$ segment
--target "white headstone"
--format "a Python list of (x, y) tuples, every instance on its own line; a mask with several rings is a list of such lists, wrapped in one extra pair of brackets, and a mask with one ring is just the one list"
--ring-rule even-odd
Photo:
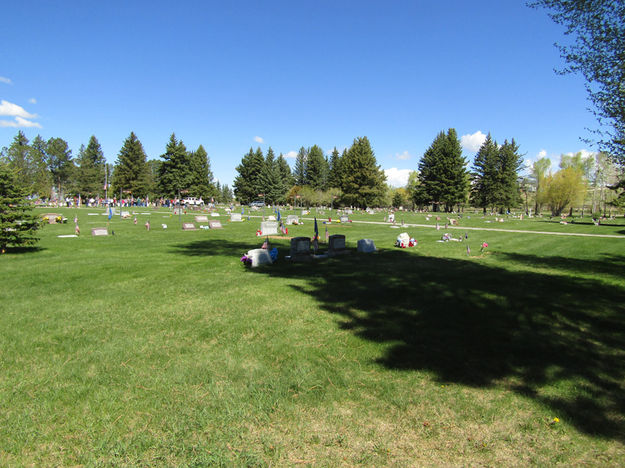
[(208, 222), (208, 217), (204, 215), (198, 215), (194, 217), (195, 221), (196, 222), (200, 223), (201, 222)]
[(299, 224), (299, 217), (296, 215), (288, 215), (287, 217), (286, 224), (288, 225)]
[(276, 221), (276, 217), (272, 215), (271, 215), (267, 217), (267, 220), (270, 221)]
[(211, 229), (222, 229), (222, 225), (220, 221), (214, 220), (212, 220), (208, 222), (210, 230)]
[(91, 232), (92, 236), (107, 236), (108, 234), (108, 232), (106, 228), (92, 228)]
[(267, 264), (271, 264), (273, 263), (268, 249), (254, 249), (247, 252), (246, 256), (251, 259), (252, 263), (251, 262), (251, 267), (256, 267), (260, 265)]
[(263, 221), (265, 222), (261, 222), (261, 228), (260, 226), (261, 234), (261, 235), (265, 236), (266, 235), (277, 235), (278, 233), (278, 223), (275, 221)]
[(182, 229), (186, 231), (187, 230), (196, 230), (196, 228), (194, 224), (192, 223), (183, 223), (182, 228)]
[(349, 217), (344, 215), (340, 217), (340, 221), (341, 223), (345, 223), (349, 222)]
[(371, 239), (360, 239), (357, 243), (357, 251), (360, 252), (367, 253), (371, 253), (376, 251), (376, 248), (373, 240)]
[(233, 222), (240, 222), (242, 221), (242, 217), (241, 213), (235, 212), (231, 212), (230, 217), (230, 221)]
[(218, 217), (221, 215), (217, 212), (211, 212), (211, 216), (214, 217)]

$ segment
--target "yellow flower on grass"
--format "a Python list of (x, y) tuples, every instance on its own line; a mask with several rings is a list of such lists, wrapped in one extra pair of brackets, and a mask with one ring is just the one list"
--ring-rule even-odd
[(555, 423), (561, 422), (560, 421), (558, 417), (554, 417), (553, 420), (554, 424)]

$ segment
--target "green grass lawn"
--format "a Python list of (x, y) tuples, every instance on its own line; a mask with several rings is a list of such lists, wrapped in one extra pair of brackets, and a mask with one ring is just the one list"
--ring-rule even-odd
[[(36, 249), (10, 249), (0, 260), (0, 466), (118, 465), (169, 466), (367, 465), (374, 466), (473, 465), (568, 465), (623, 466), (625, 459), (625, 224), (622, 218), (594, 226), (588, 219), (565, 225), (549, 217), (488, 223), (478, 214), (465, 214), (451, 234), (466, 241), (439, 243), (447, 218), (426, 220), (423, 214), (396, 215), (399, 222), (430, 225), (393, 229), (386, 225), (352, 223), (323, 225), (320, 220), (337, 214), (319, 213), (319, 233), (345, 233), (352, 255), (295, 265), (284, 260), (289, 240), (273, 240), (281, 255), (275, 265), (246, 270), (238, 258), (263, 242), (255, 236), (260, 219), (231, 224), (222, 212), (223, 230), (181, 231), (177, 215), (137, 208), (138, 223), (113, 217), (108, 228), (116, 235), (91, 237), (90, 229), (108, 225), (102, 209), (40, 210), (64, 213), (70, 223), (44, 226)], [(619, 235), (623, 238), (579, 237), (464, 229), (465, 227)], [(416, 248), (394, 249), (395, 236), (406, 231), (420, 242)], [(354, 252), (360, 238), (372, 238), (380, 251), (369, 255)], [(289, 227), (289, 236), (313, 235), (313, 222), (306, 220), (304, 225)], [(57, 238), (74, 232), (72, 220), (77, 212), (82, 233), (79, 238)], [(384, 215), (355, 214), (353, 220), (382, 221)], [(480, 253), (482, 241), (490, 246)]]

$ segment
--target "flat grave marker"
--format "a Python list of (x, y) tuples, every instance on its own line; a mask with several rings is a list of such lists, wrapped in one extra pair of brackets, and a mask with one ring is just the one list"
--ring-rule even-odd
[(196, 230), (196, 228), (194, 224), (192, 223), (183, 223), (182, 228), (183, 230), (187, 231), (192, 230)]
[(230, 221), (233, 222), (243, 222), (241, 213), (235, 212), (231, 212), (230, 217)]
[(210, 229), (222, 229), (223, 227), (220, 221), (216, 220), (212, 220), (208, 222), (209, 228)]
[(92, 236), (107, 236), (108, 234), (108, 232), (107, 228), (92, 228), (91, 231)]
[(204, 222), (208, 222), (208, 217), (205, 215), (198, 215), (194, 217), (196, 223), (197, 222), (199, 223)]

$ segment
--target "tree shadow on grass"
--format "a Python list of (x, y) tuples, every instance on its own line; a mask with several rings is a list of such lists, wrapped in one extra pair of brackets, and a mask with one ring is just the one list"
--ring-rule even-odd
[[(364, 339), (389, 344), (377, 360), (380, 365), (391, 369), (431, 371), (441, 382), (452, 382), (477, 388), (495, 386), (509, 389), (532, 398), (552, 408), (555, 415), (565, 418), (585, 433), (625, 441), (625, 355), (625, 288), (604, 283), (598, 279), (511, 270), (490, 266), (478, 261), (424, 257), (405, 250), (384, 250), (370, 255), (354, 254), (336, 259), (305, 264), (292, 264), (282, 260), (271, 266), (250, 270), (268, 277), (300, 279), (290, 287), (316, 298), (322, 309), (340, 317), (340, 326)], [(238, 255), (251, 246), (221, 240), (209, 240), (180, 246), (176, 251), (189, 255)], [(562, 261), (555, 264), (569, 274), (597, 267), (595, 261), (590, 261), (585, 269), (583, 260)], [(614, 274), (624, 259), (618, 256), (602, 273)], [(519, 258), (524, 264), (541, 259)]]
[(36, 246), (28, 246), (10, 247), (10, 246), (6, 248), (6, 254), (30, 254), (40, 252), (48, 249), (38, 246), (34, 245)]
[(537, 256), (506, 252), (497, 254), (507, 261), (529, 266), (562, 270), (574, 274), (579, 273), (609, 275), (621, 279), (625, 270), (625, 256), (621, 255), (603, 254), (601, 260), (592, 260), (578, 259), (560, 256)]

